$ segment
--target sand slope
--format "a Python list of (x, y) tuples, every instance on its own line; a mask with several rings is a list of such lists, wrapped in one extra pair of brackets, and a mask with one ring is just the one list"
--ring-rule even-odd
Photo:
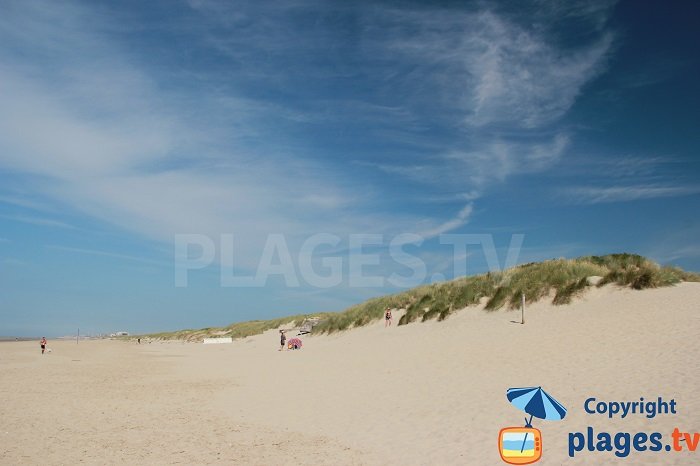
[[(174, 343), (142, 345), (108, 341), (82, 342), (49, 342), (54, 353), (41, 357), (36, 342), (0, 343), (0, 463), (5, 464), (113, 464), (271, 464), (290, 461), (299, 464), (501, 464), (495, 440), (501, 427), (522, 424), (524, 415), (505, 400), (508, 387), (541, 385), (570, 410), (564, 422), (534, 421), (543, 433), (544, 456), (538, 464), (697, 464), (700, 453), (633, 453), (621, 460), (610, 453), (582, 452), (572, 459), (567, 456), (567, 434), (593, 426), (597, 432), (662, 432), (668, 438), (673, 427), (700, 432), (700, 378), (697, 359), (700, 347), (700, 284), (687, 283), (671, 288), (637, 291), (608, 288), (593, 290), (571, 305), (558, 308), (544, 302), (528, 307), (526, 326), (516, 324), (520, 313), (500, 311), (491, 314), (472, 307), (445, 321), (384, 329), (383, 322), (337, 335), (306, 337), (302, 351), (277, 352), (278, 335), (273, 331), (225, 346)], [(583, 400), (592, 396), (602, 400), (636, 401), (639, 397), (676, 399), (679, 413), (650, 419), (640, 416), (614, 420), (584, 413)]]

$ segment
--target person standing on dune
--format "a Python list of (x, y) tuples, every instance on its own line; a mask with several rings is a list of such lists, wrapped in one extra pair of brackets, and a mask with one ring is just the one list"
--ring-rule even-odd
[(42, 337), (41, 341), (40, 342), (41, 349), (41, 353), (44, 354), (46, 349), (47, 341), (45, 337)]
[(385, 310), (385, 329), (387, 326), (391, 326), (392, 322), (392, 313), (390, 308), (388, 306)]
[(285, 350), (286, 338), (285, 330), (280, 330), (280, 342), (281, 346), (279, 350), (280, 351)]

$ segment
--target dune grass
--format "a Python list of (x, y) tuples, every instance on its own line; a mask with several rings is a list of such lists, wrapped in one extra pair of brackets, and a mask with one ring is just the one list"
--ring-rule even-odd
[[(204, 338), (217, 337), (222, 337), (243, 338), (263, 333), (268, 330), (286, 326), (293, 326), (299, 324), (306, 318), (315, 317), (326, 318), (329, 313), (317, 313), (313, 314), (303, 314), (288, 316), (280, 318), (268, 320), (258, 320), (235, 323), (224, 327), (212, 327), (200, 329), (191, 329), (172, 332), (165, 332), (145, 335), (139, 337), (164, 340), (174, 340), (199, 341)], [(138, 338), (139, 336), (132, 336), (130, 339)]]
[(555, 259), (537, 263), (524, 264), (504, 271), (459, 278), (451, 281), (420, 286), (400, 293), (374, 298), (337, 313), (305, 314), (269, 320), (261, 320), (237, 323), (224, 327), (146, 335), (151, 338), (174, 339), (197, 341), (210, 336), (241, 338), (262, 333), (267, 330), (297, 323), (308, 317), (321, 317), (321, 322), (313, 328), (313, 333), (331, 333), (365, 325), (383, 317), (385, 309), (407, 309), (397, 324), (404, 325), (417, 321), (444, 320), (452, 313), (466, 307), (479, 304), (482, 299), (486, 299), (485, 310), (490, 311), (506, 308), (515, 309), (520, 305), (521, 295), (525, 296), (526, 304), (553, 296), (552, 303), (556, 305), (568, 304), (575, 297), (583, 293), (590, 286), (587, 279), (592, 276), (602, 277), (597, 286), (611, 284), (638, 289), (668, 286), (684, 281), (700, 281), (700, 275), (672, 267), (662, 267), (650, 260), (636, 254), (612, 254), (603, 256), (587, 256), (574, 259)]
[(524, 293), (526, 303), (535, 302), (554, 294), (552, 301), (555, 305), (567, 304), (589, 286), (587, 278), (591, 276), (602, 276), (599, 286), (612, 283), (637, 289), (667, 286), (683, 281), (700, 281), (700, 276), (672, 267), (662, 267), (650, 260), (636, 254), (613, 254), (604, 256), (588, 256), (575, 259), (555, 259), (537, 263), (524, 264), (504, 271), (460, 278), (452, 281), (423, 286), (397, 294), (373, 299), (351, 307), (343, 312), (331, 315), (323, 322), (314, 328), (314, 332), (330, 333), (364, 325), (382, 317), (386, 307), (407, 309), (399, 321), (399, 325), (432, 319), (443, 320), (456, 310), (478, 304), (482, 298), (486, 298), (485, 310), (492, 311), (504, 308), (517, 308)]

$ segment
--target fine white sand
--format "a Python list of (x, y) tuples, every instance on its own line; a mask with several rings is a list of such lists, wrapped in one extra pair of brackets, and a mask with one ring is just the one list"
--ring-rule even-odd
[[(508, 403), (504, 394), (509, 387), (541, 386), (569, 409), (563, 422), (534, 420), (543, 437), (543, 465), (578, 464), (699, 464), (700, 452), (634, 453), (620, 460), (611, 453), (583, 452), (568, 458), (568, 432), (584, 432), (589, 425), (597, 432), (662, 432), (667, 443), (674, 427), (691, 432), (700, 431), (700, 375), (698, 359), (700, 352), (700, 284), (686, 283), (675, 287), (641, 291), (611, 288), (594, 289), (570, 305), (558, 307), (542, 302), (527, 308), (525, 325), (519, 325), (520, 312), (487, 312), (471, 307), (443, 321), (385, 329), (383, 322), (331, 336), (303, 337), (303, 350), (278, 352), (278, 334), (274, 331), (226, 345), (100, 341), (48, 341), (53, 353), (41, 356), (38, 342), (0, 343), (0, 464), (281, 464), (445, 464), (494, 465), (501, 464), (496, 439), (501, 427), (523, 425), (525, 414)], [(613, 419), (584, 413), (583, 401), (592, 396), (604, 401), (636, 401), (640, 398), (676, 400), (678, 413), (649, 419), (641, 415)]]

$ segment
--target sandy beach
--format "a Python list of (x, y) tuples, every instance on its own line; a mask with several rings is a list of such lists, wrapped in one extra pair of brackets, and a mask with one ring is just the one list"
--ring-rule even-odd
[[(579, 464), (698, 464), (699, 452), (631, 452), (627, 458), (618, 458), (611, 452), (578, 452), (574, 458), (568, 457), (568, 434), (592, 427), (597, 432), (662, 432), (666, 443), (675, 427), (690, 432), (700, 431), (700, 374), (697, 357), (700, 352), (700, 283), (684, 283), (674, 287), (637, 291), (612, 287), (592, 290), (569, 305), (557, 307), (544, 302), (527, 307), (526, 325), (519, 325), (519, 311), (486, 312), (476, 307), (464, 310), (443, 321), (384, 329), (384, 322), (334, 335), (305, 337), (302, 350), (279, 352), (276, 330), (225, 345), (105, 341), (48, 341), (52, 353), (41, 356), (38, 342), (0, 343), (0, 464), (441, 464), (502, 465), (497, 448), (498, 431), (505, 426), (522, 426), (524, 414), (506, 401), (505, 392), (510, 387), (542, 386), (569, 410), (564, 421), (534, 421), (543, 438), (542, 465)], [(605, 415), (585, 413), (584, 403), (590, 396), (602, 401), (638, 401), (640, 397), (677, 401), (677, 414), (660, 414), (650, 420), (642, 414), (610, 419)]]

